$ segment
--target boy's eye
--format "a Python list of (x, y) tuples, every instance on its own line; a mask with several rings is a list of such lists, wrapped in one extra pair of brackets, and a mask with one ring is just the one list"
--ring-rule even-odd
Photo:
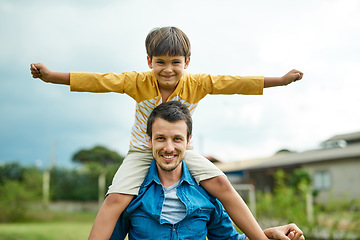
[(158, 64), (164, 64), (164, 62), (162, 61), (157, 61)]

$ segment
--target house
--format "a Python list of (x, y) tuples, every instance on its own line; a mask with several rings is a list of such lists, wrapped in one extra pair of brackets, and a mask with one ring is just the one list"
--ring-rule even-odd
[(283, 152), (268, 158), (257, 159), (233, 163), (218, 163), (217, 166), (224, 171), (232, 183), (250, 183), (254, 184), (256, 189), (265, 192), (273, 191), (274, 181), (273, 175), (278, 169), (282, 169), (286, 172), (291, 174), (296, 168), (301, 168), (307, 171), (310, 175), (312, 179), (312, 188), (318, 192), (315, 201), (325, 203), (330, 199), (348, 199), (346, 200), (360, 199), (360, 131), (354, 133), (337, 135), (325, 141), (321, 144), (321, 148), (297, 153), (289, 152)]

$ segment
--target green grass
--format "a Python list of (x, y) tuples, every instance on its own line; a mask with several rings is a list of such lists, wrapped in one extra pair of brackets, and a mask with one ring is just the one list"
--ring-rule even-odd
[(91, 229), (96, 213), (82, 212), (60, 212), (39, 211), (35, 212), (32, 212), (26, 222), (16, 223), (4, 223), (0, 224), (0, 240), (65, 240), (63, 239), (72, 240), (76, 240), (87, 239)]
[(24, 223), (4, 224), (0, 224), (0, 239), (3, 240), (65, 240), (63, 239), (72, 240), (87, 239), (93, 223), (76, 223), (72, 222), (54, 223), (46, 223)]

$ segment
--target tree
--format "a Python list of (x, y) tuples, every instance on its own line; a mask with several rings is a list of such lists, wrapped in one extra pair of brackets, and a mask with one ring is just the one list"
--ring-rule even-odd
[(102, 146), (95, 146), (94, 148), (81, 150), (74, 154), (72, 158), (73, 161), (79, 163), (84, 164), (90, 172), (98, 175), (98, 186), (99, 190), (98, 194), (99, 204), (101, 204), (103, 200), (105, 194), (106, 180), (106, 174), (109, 170), (109, 168), (115, 165), (119, 165), (123, 162), (124, 157), (120, 155), (116, 152), (108, 149)]

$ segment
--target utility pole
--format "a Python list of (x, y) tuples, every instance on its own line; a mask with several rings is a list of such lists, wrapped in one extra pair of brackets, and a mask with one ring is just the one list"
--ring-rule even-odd
[(50, 199), (50, 193), (49, 195), (50, 189), (50, 175), (51, 169), (55, 166), (56, 162), (56, 155), (55, 151), (56, 147), (55, 145), (55, 141), (53, 141), (51, 145), (50, 158), (50, 163), (49, 167), (44, 170), (43, 177), (43, 205), (45, 209), (47, 209), (49, 205)]

